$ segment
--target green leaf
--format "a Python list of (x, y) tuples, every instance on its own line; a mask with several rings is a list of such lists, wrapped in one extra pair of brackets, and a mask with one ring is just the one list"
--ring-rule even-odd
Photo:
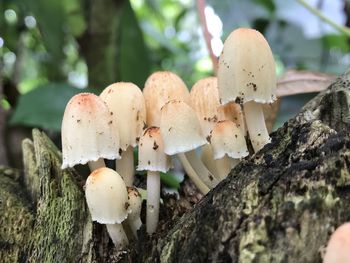
[(120, 48), (120, 65), (121, 81), (128, 81), (132, 82), (136, 84), (141, 88), (143, 87), (144, 83), (150, 72), (151, 65), (150, 60), (148, 54), (149, 52), (145, 44), (143, 36), (141, 30), (134, 12), (131, 6), (129, 1), (125, 1), (123, 8), (121, 21), (120, 34), (120, 39), (121, 43)]
[(65, 107), (70, 98), (76, 94), (82, 92), (93, 92), (97, 93), (101, 91), (99, 90), (84, 89), (84, 90), (76, 88), (66, 83), (50, 83), (38, 87), (35, 89), (21, 96), (13, 114), (10, 120), (10, 125), (21, 125), (33, 127), (39, 127), (56, 131), (60, 131), (61, 127), (61, 123)]
[(62, 1), (50, 0), (26, 0), (25, 3), (29, 9), (34, 15), (38, 23), (40, 30), (42, 34), (42, 39), (44, 44), (46, 48), (49, 52), (53, 60), (61, 60), (63, 57), (64, 31), (65, 21), (65, 12), (64, 7)]
[(161, 172), (160, 175), (161, 181), (167, 186), (171, 188), (178, 189), (180, 188), (180, 183), (178, 179), (170, 172), (164, 173)]

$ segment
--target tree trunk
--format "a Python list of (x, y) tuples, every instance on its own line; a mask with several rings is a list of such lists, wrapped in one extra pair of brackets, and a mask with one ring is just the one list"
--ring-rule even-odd
[(108, 238), (104, 227), (92, 223), (85, 204), (82, 178), (72, 170), (60, 170), (61, 156), (56, 148), (45, 135), (37, 130), (33, 130), (33, 141), (26, 139), (23, 143), (25, 172), (23, 177), (16, 170), (1, 168), (0, 173), (0, 262), (113, 262), (118, 261), (131, 262), (321, 262), (321, 250), (325, 247), (331, 232), (342, 223), (350, 220), (350, 149), (350, 72), (340, 78), (325, 92), (319, 95), (305, 106), (297, 116), (271, 135), (273, 141), (256, 154), (247, 158), (232, 170), (231, 174), (193, 208), (174, 222), (164, 221), (155, 237), (148, 238), (143, 227), (139, 233), (139, 241), (131, 244), (127, 250), (117, 253)]

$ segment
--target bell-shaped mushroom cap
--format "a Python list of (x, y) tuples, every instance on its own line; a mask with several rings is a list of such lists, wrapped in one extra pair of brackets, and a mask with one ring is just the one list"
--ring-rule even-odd
[(129, 208), (128, 195), (126, 186), (120, 175), (115, 171), (109, 168), (103, 167), (92, 172), (87, 179), (85, 187), (86, 199), (92, 218), (92, 220), (104, 224), (111, 224), (122, 223), (127, 217), (130, 211)]
[(114, 159), (119, 158), (119, 136), (114, 121), (112, 121), (110, 113), (106, 104), (96, 95), (89, 93), (80, 93), (71, 98), (66, 107), (63, 118), (61, 131), (62, 133), (62, 150), (63, 160), (62, 169), (73, 166), (77, 164), (84, 164), (90, 161), (95, 161), (100, 158)]
[(128, 196), (129, 210), (131, 211), (129, 215), (128, 216), (128, 221), (129, 219), (132, 220), (139, 219), (140, 217), (142, 205), (142, 199), (140, 194), (136, 188), (132, 187), (127, 187)]
[(128, 146), (135, 147), (142, 132), (146, 119), (146, 110), (144, 98), (142, 92), (135, 84), (128, 82), (118, 82), (111, 85), (104, 89), (100, 96), (106, 103), (114, 118), (119, 123), (118, 128), (120, 139), (120, 147), (122, 150), (126, 150)]
[(344, 224), (337, 228), (333, 234), (331, 236), (327, 246), (325, 255), (323, 259), (323, 263), (341, 263), (350, 262), (350, 223), (344, 223)]
[(235, 123), (241, 130), (245, 136), (247, 131), (246, 131), (243, 112), (241, 108), (241, 105), (233, 102), (232, 102), (227, 103), (227, 104), (219, 106), (218, 111), (218, 121), (230, 120), (231, 121)]
[(214, 155), (214, 159), (222, 159), (226, 153), (229, 157), (238, 159), (246, 156), (249, 154), (246, 143), (245, 138), (243, 134), (236, 124), (231, 121), (219, 121), (216, 125), (212, 131), (211, 134), (210, 140), (212, 147)]
[(203, 135), (208, 136), (215, 124), (218, 120), (218, 109), (220, 106), (218, 90), (217, 85), (217, 77), (209, 77), (200, 80), (195, 83), (190, 92), (190, 105), (196, 112), (202, 128)]
[(271, 103), (276, 100), (275, 92), (276, 88), (276, 81), (275, 64), (272, 52), (267, 41), (262, 34), (255, 30), (244, 28), (240, 28), (233, 31), (224, 42), (224, 48), (219, 60), (218, 75), (218, 83), (220, 98), (223, 104), (233, 101), (241, 104), (253, 100), (259, 103)]
[(164, 153), (164, 145), (163, 140), (161, 136), (160, 129), (157, 127), (149, 127), (140, 138), (138, 156), (139, 156), (138, 160), (139, 162), (137, 170), (142, 170), (163, 172), (165, 173), (169, 170), (170, 166), (170, 157)]
[(167, 71), (160, 71), (152, 74), (147, 80), (144, 87), (143, 92), (146, 104), (147, 112), (147, 125), (160, 127), (160, 110), (168, 101), (173, 100), (181, 100), (185, 102), (185, 103), (189, 103), (189, 92), (185, 84), (181, 78), (173, 72)]
[(206, 139), (202, 134), (200, 124), (196, 114), (194, 110), (189, 106), (185, 102), (177, 100), (172, 100), (163, 106), (161, 110), (161, 116), (160, 129), (164, 144), (165, 153), (169, 155), (190, 151), (207, 143)]

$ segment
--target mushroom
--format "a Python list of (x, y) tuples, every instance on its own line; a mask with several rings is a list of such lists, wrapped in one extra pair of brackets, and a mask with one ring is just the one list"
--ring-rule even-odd
[(144, 98), (142, 92), (135, 84), (127, 82), (119, 82), (111, 85), (104, 89), (100, 96), (106, 103), (112, 115), (113, 119), (118, 121), (118, 129), (120, 140), (120, 147), (121, 159), (116, 161), (116, 170), (123, 178), (127, 186), (132, 186), (134, 179), (134, 164), (133, 147), (136, 147), (144, 126), (146, 119), (146, 110)]
[(164, 146), (159, 127), (149, 127), (140, 138), (139, 149), (139, 162), (137, 170), (147, 170), (147, 199), (146, 222), (146, 229), (148, 234), (151, 234), (155, 232), (158, 223), (159, 217), (159, 212), (160, 190), (161, 186), (160, 181), (160, 172), (166, 173), (170, 167), (170, 157), (164, 153)]
[[(201, 125), (202, 131), (205, 137), (209, 137), (210, 133), (218, 121), (223, 120), (231, 120), (236, 123), (238, 127), (244, 131), (244, 124), (243, 117), (240, 105), (232, 102), (225, 105), (220, 105), (219, 98), (219, 94), (217, 84), (217, 77), (207, 77), (196, 82), (192, 88), (190, 94), (190, 105), (196, 112)], [(211, 144), (202, 146), (202, 152), (201, 159), (209, 170), (220, 180), (222, 179), (219, 173), (223, 174), (223, 166), (227, 169), (231, 169), (231, 166), (227, 166), (232, 162), (227, 157), (219, 160), (213, 160)]]
[(142, 199), (140, 194), (137, 189), (138, 188), (132, 187), (127, 187), (128, 196), (129, 208), (131, 212), (130, 212), (126, 221), (127, 223), (130, 227), (132, 231), (135, 238), (137, 238), (137, 232), (140, 228), (142, 224), (140, 216), (141, 214), (142, 203)]
[(219, 59), (218, 78), (218, 83), (220, 99), (223, 104), (233, 101), (237, 103), (243, 104), (243, 109), (249, 135), (255, 152), (259, 151), (264, 145), (270, 142), (270, 138), (265, 124), (262, 107), (262, 103), (273, 103), (276, 99), (275, 93), (276, 87), (276, 81), (275, 64), (272, 52), (268, 43), (261, 33), (252, 29), (241, 28), (233, 31), (225, 41), (223, 51)]
[(62, 137), (62, 150), (63, 160), (62, 169), (79, 164), (84, 164), (88, 162), (91, 171), (105, 166), (103, 158), (112, 159), (120, 158), (118, 151), (119, 145), (119, 136), (107, 106), (98, 96), (90, 93), (80, 93), (71, 98), (66, 107), (63, 118), (61, 131)]
[(205, 137), (209, 136), (211, 131), (215, 125), (218, 120), (218, 109), (220, 106), (218, 90), (217, 85), (217, 77), (207, 77), (196, 82), (193, 86), (190, 92), (190, 105), (195, 111), (199, 120), (202, 130), (202, 132)]
[[(218, 181), (213, 175), (205, 166), (196, 154), (195, 149), (207, 143), (206, 139), (202, 134), (199, 121), (194, 110), (183, 101), (175, 100), (171, 100), (161, 108), (161, 114), (160, 130), (164, 143), (165, 154), (172, 155), (177, 154), (184, 166), (190, 164), (195, 172), (195, 174), (189, 174), (190, 177), (199, 189), (204, 193), (208, 192), (208, 187), (213, 188), (217, 185)], [(203, 182), (207, 187), (203, 187)]]
[(331, 236), (327, 246), (325, 255), (323, 259), (323, 263), (346, 263), (350, 262), (350, 223), (348, 222), (342, 225), (336, 229), (334, 233)]
[(127, 218), (129, 211), (128, 195), (125, 183), (119, 174), (113, 170), (105, 167), (102, 167), (92, 172), (88, 177), (86, 181), (85, 190), (87, 204), (93, 221), (103, 224), (106, 224), (108, 233), (116, 247), (121, 248), (125, 247), (128, 243), (128, 240), (121, 223)]
[(226, 120), (227, 121), (220, 121), (216, 124), (211, 133), (210, 140), (213, 151), (213, 155), (215, 160), (217, 160), (217, 169), (219, 173), (221, 179), (224, 179), (232, 168), (237, 164), (239, 159), (245, 157), (249, 155), (244, 135), (238, 126), (234, 122)]
[(185, 102), (185, 103), (189, 103), (189, 92), (185, 84), (181, 78), (173, 72), (167, 71), (158, 71), (149, 76), (144, 86), (143, 93), (145, 100), (147, 112), (147, 125), (159, 127), (160, 125), (160, 111), (163, 106), (170, 100), (181, 100)]

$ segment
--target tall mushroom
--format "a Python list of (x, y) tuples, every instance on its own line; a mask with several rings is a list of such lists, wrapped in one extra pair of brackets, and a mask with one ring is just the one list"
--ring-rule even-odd
[(118, 151), (119, 147), (119, 136), (106, 104), (96, 95), (89, 93), (80, 93), (71, 98), (66, 107), (63, 118), (61, 131), (62, 137), (62, 150), (63, 160), (62, 169), (73, 166), (77, 164), (83, 164), (88, 163), (91, 171), (105, 166), (103, 158), (112, 159), (120, 158)]
[(92, 172), (87, 179), (85, 187), (86, 199), (90, 212), (92, 220), (102, 224), (106, 224), (108, 232), (115, 245), (119, 248), (125, 247), (128, 243), (128, 240), (121, 223), (127, 218), (129, 212), (128, 209), (129, 205), (128, 200), (128, 196), (126, 186), (123, 180), (119, 174), (111, 169), (104, 167)]
[(159, 127), (160, 125), (160, 111), (163, 106), (170, 100), (181, 100), (185, 102), (185, 103), (189, 103), (189, 92), (185, 84), (181, 78), (173, 72), (167, 71), (158, 71), (149, 76), (145, 84), (143, 91), (144, 96), (146, 105), (147, 113), (147, 125)]
[(200, 182), (202, 182), (211, 189), (217, 185), (218, 181), (213, 175), (205, 166), (196, 154), (195, 149), (207, 143), (206, 139), (202, 134), (200, 124), (195, 112), (192, 108), (182, 101), (176, 100), (171, 100), (161, 108), (161, 116), (160, 129), (162, 137), (164, 141), (165, 151), (166, 154), (171, 155), (177, 154), (182, 162), (186, 164), (187, 159), (193, 168), (197, 175), (197, 176), (189, 174), (190, 177), (196, 185), (202, 191)]
[(146, 222), (146, 227), (147, 233), (151, 234), (155, 232), (158, 223), (159, 217), (159, 213), (160, 191), (161, 187), (160, 180), (160, 172), (166, 173), (170, 167), (170, 157), (164, 153), (164, 144), (161, 135), (159, 127), (149, 127), (140, 138), (139, 149), (139, 162), (137, 170), (147, 170), (147, 199)]
[(132, 186), (134, 179), (134, 166), (133, 147), (136, 147), (144, 126), (146, 119), (146, 110), (144, 98), (142, 92), (135, 84), (127, 82), (119, 82), (111, 85), (104, 89), (100, 96), (106, 103), (113, 117), (118, 123), (118, 128), (120, 140), (120, 145), (121, 159), (116, 161), (116, 170), (123, 178), (127, 186)]
[[(171, 100), (180, 100), (186, 103), (189, 103), (189, 92), (185, 84), (179, 76), (172, 72), (168, 71), (160, 71), (152, 74), (147, 80), (144, 87), (143, 92), (146, 104), (147, 112), (147, 126), (153, 126), (160, 127), (161, 117), (161, 109), (165, 104)], [(183, 158), (181, 162), (186, 172), (191, 178), (197, 182), (196, 184), (200, 191), (204, 193), (208, 192), (209, 188), (199, 179), (197, 173), (191, 165), (184, 155), (180, 157)]]
[(234, 101), (243, 105), (243, 109), (249, 135), (255, 152), (259, 151), (264, 145), (270, 142), (270, 138), (265, 124), (262, 107), (262, 103), (273, 103), (276, 99), (275, 93), (276, 85), (276, 81), (275, 64), (272, 52), (268, 43), (261, 33), (253, 29), (239, 28), (232, 32), (225, 41), (223, 51), (219, 59), (218, 78), (218, 83), (220, 98), (223, 104)]

